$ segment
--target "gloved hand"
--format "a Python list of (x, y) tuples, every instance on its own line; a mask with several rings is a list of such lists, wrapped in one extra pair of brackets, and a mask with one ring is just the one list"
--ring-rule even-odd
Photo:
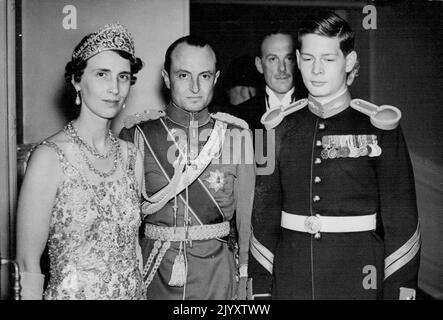
[(246, 300), (247, 296), (247, 282), (248, 278), (246, 277), (240, 277), (239, 283), (237, 289), (237, 300)]
[(21, 272), (20, 274), (21, 280), (20, 278), (21, 288), (21, 300), (43, 300), (43, 287), (45, 278), (43, 274), (37, 273)]

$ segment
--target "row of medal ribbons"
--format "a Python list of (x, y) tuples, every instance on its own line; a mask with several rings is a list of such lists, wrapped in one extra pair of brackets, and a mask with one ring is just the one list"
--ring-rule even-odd
[(378, 144), (376, 135), (327, 135), (322, 138), (322, 145), (323, 149), (320, 156), (324, 159), (347, 158), (356, 158), (365, 156), (374, 157), (380, 156), (382, 151)]

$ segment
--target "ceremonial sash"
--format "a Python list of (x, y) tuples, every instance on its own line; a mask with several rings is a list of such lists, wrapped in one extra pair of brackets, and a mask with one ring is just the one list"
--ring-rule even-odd
[[(189, 197), (188, 201), (190, 212), (200, 224), (209, 224), (218, 223), (224, 220), (223, 212), (204, 184), (198, 178), (211, 162), (212, 158), (208, 158), (208, 152), (222, 148), (219, 138), (224, 137), (227, 125), (223, 125), (220, 121), (216, 123), (207, 142), (200, 152), (197, 163), (197, 169), (188, 168), (188, 174), (184, 173), (175, 180), (177, 186), (174, 191), (169, 197), (171, 198), (178, 194), (180, 199), (185, 203), (187, 202), (181, 193), (188, 186)], [(169, 132), (164, 122), (161, 118), (159, 121), (153, 121), (145, 126), (145, 133), (140, 129), (144, 142), (148, 147), (161, 171), (170, 183), (174, 176), (175, 168), (167, 159), (168, 150), (176, 143), (173, 139), (168, 139)], [(149, 198), (156, 198), (156, 195), (164, 190), (165, 187)], [(213, 143), (220, 143), (214, 147)], [(165, 203), (171, 199), (167, 199)]]

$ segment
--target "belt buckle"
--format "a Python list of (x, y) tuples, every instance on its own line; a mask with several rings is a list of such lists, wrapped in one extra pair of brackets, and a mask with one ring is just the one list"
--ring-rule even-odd
[(304, 226), (306, 231), (311, 234), (319, 235), (319, 233), (321, 229), (322, 223), (321, 225), (320, 215), (318, 214), (314, 216), (309, 216), (305, 219)]

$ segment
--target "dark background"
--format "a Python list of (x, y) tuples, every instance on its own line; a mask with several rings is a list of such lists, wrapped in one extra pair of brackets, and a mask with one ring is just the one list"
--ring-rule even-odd
[[(270, 29), (273, 22), (280, 21), (296, 32), (296, 26), (302, 17), (314, 10), (325, 9), (333, 9), (350, 23), (356, 34), (356, 49), (361, 64), (360, 75), (350, 88), (353, 98), (361, 98), (379, 105), (387, 104), (398, 107), (402, 112), (401, 124), (409, 147), (415, 175), (422, 241), (421, 260), (419, 279), (419, 285), (422, 290), (436, 298), (443, 299), (443, 123), (442, 93), (443, 1), (304, 1), (256, 0), (244, 1), (191, 0), (191, 34), (203, 36), (215, 44), (222, 73), (221, 82), (223, 86), (223, 75), (232, 59), (245, 54), (253, 56), (262, 32)], [(377, 30), (365, 30), (361, 24), (366, 14), (361, 11), (366, 4), (374, 5), (377, 10)], [(218, 97), (223, 92), (218, 84)]]

